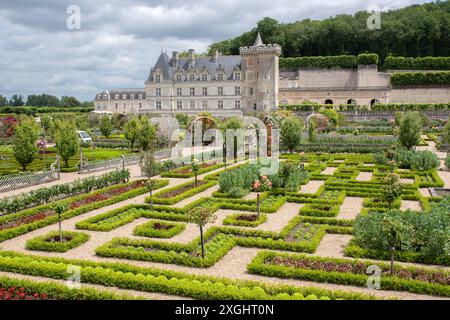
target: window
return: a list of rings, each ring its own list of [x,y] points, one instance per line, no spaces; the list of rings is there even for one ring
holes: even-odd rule
[[[135,95],[133,94],[132,94],[129,96],[131,97],[129,98],[134,100],[135,99]]]
[[[195,109],[195,101],[190,101],[189,104],[190,109]]]
[[[160,110],[161,108],[161,101],[156,101],[156,109]]]
[[[240,87],[241,86],[235,86],[235,95],[240,95],[241,94]]]
[[[254,104],[254,110],[258,109],[257,108],[257,104],[255,102]]]
[[[241,76],[240,72],[236,72],[235,75],[234,79],[237,80],[241,80]]]
[[[223,100],[218,100],[218,109],[223,109]]]
[[[223,94],[223,87],[218,87],[218,95],[222,96]]]
[[[267,79],[268,77],[266,72],[264,75],[264,79]]]
[[[159,75],[155,75],[155,81],[156,83],[160,83],[161,81],[161,75],[157,74]]]
[[[161,88],[156,88],[156,96],[161,96]]]
[[[118,107],[118,103],[115,103],[115,108],[117,111]]]
[[[235,107],[236,109],[240,109],[241,107],[241,101],[239,100],[235,100]]]
[[[195,96],[195,87],[191,87],[190,90],[190,94],[191,96]]]
[[[176,81],[179,82],[183,81],[182,80],[182,77],[179,73],[176,77]]]
[[[182,88],[178,88],[176,89],[177,93],[177,96],[182,96]]]
[[[189,78],[191,82],[192,81],[195,81],[195,75],[193,74],[191,74]]]
[[[124,103],[123,105],[123,109],[126,109],[126,104]]]
[[[143,108],[142,107],[142,103],[139,103],[139,109]]]
[[[207,81],[208,79],[208,75],[206,74],[202,74],[202,81]]]
[[[138,99],[141,99],[139,100],[143,99],[143,94],[139,94],[138,97]]]
[[[250,93],[249,91],[251,97],[252,95],[253,97],[253,90],[254,92],[253,87],[250,87]]]
[[[207,96],[208,94],[208,92],[207,87],[202,87],[202,95]]]
[[[126,94],[122,94],[122,99],[125,100],[126,98]]]
[[[223,74],[219,73],[221,74],[218,74],[218,79],[219,81],[223,81]]]
[[[115,97],[116,100],[120,99],[119,98],[119,94],[116,94]]]
[[[182,109],[183,107],[182,101],[177,101],[177,109]]]
[[[206,101],[202,101],[202,109],[207,109],[208,107],[208,102]]]

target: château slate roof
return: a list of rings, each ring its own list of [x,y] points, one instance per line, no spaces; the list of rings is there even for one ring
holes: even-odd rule
[[[217,72],[221,67],[226,74],[228,79],[232,79],[232,73],[235,68],[240,68],[241,62],[241,55],[227,55],[225,56],[219,55],[216,61],[214,57],[195,57],[195,61],[194,68],[195,72],[201,72],[205,69],[214,79]],[[150,71],[147,81],[153,81],[153,70],[160,69],[164,79],[173,79],[178,69],[181,69],[184,73],[190,70],[190,58],[179,58],[177,64],[172,66],[171,63],[171,58],[164,52],[160,54],[160,55],[155,65]]]

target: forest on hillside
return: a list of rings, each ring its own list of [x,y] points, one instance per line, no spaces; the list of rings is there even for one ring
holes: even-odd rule
[[[321,20],[306,19],[292,23],[284,23],[268,17],[263,19],[257,23],[257,27],[234,38],[212,44],[208,49],[209,54],[217,50],[225,54],[239,54],[239,47],[252,45],[256,35],[257,30],[259,30],[265,43],[276,43],[282,46],[283,51],[282,56],[286,57],[355,54],[366,52],[378,53],[382,62],[387,55],[419,57],[424,56],[450,56],[450,1],[439,1],[437,2],[411,6],[381,13],[381,29],[367,29],[366,20],[372,14],[361,10],[353,15],[343,14]]]

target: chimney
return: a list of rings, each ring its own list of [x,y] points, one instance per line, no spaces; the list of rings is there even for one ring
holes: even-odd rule
[[[171,61],[172,67],[176,67],[178,65],[179,57],[179,52],[175,51],[172,52],[172,57]]]
[[[192,67],[194,67],[195,63],[195,53],[194,49],[189,49],[188,52],[189,65]]]

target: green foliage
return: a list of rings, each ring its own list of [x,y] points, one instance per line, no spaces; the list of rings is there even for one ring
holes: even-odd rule
[[[300,146],[303,133],[303,122],[297,117],[293,116],[291,117],[287,117],[282,120],[281,127],[281,132],[280,141],[283,149],[290,150],[288,151],[292,153]]]
[[[384,69],[411,70],[446,70],[450,69],[450,57],[436,57],[432,56],[422,57],[412,57],[392,56],[388,56],[384,62]]]
[[[378,63],[379,59],[377,54],[375,53],[362,53],[357,55],[357,64],[360,65],[378,65]]]
[[[37,148],[36,144],[39,134],[39,130],[34,120],[28,120],[23,122],[15,128],[13,151],[15,159],[19,162],[22,167],[22,171],[26,171],[27,167],[33,160],[37,152]]]
[[[318,68],[355,68],[357,65],[357,60],[356,56],[352,55],[342,55],[338,56],[304,56],[292,58],[280,58],[279,66],[281,69]]]
[[[450,110],[450,103],[421,103],[423,104],[415,103],[391,103],[385,104],[375,103],[371,108],[371,110],[378,111],[409,111],[432,110]],[[400,113],[396,113],[396,124],[399,124],[397,117],[401,117],[402,113],[398,112]]]
[[[419,112],[407,112],[402,118],[400,125],[399,139],[401,144],[408,149],[410,149],[419,144],[421,135],[422,121]]]
[[[403,187],[398,176],[398,175],[391,173],[387,175],[386,175],[383,186],[381,187],[382,197],[382,198],[388,202],[389,206],[390,207],[391,207],[392,203],[401,196],[403,191]]]
[[[308,128],[308,139],[310,143],[313,143],[317,141],[317,126],[315,118],[311,118],[309,121]]]
[[[185,223],[177,223],[169,222],[161,220],[153,220],[149,222],[142,225],[137,226],[133,231],[133,235],[140,236],[158,238],[170,238],[182,232],[185,228]]]
[[[233,170],[221,173],[218,181],[220,189],[219,190],[220,192],[225,193],[232,197],[240,197],[246,194],[251,188],[253,182],[258,179],[259,175],[259,167],[256,165],[245,165]]]
[[[319,111],[320,114],[322,114],[327,117],[329,121],[333,126],[337,126],[339,117],[338,112],[333,109],[328,108],[324,108]]]
[[[395,73],[391,75],[391,82],[392,86],[420,86],[424,85],[428,86],[435,85],[450,85],[450,72],[428,72],[424,73],[418,72],[413,72],[409,73]]]
[[[447,198],[432,206],[431,210],[426,213],[408,210],[403,212],[397,210],[380,213],[370,213],[367,215],[359,215],[356,219],[354,229],[354,238],[356,243],[363,248],[374,249],[389,250],[394,243],[397,250],[408,252],[414,252],[433,257],[446,256],[450,255],[450,240],[448,231],[450,227],[450,198]]]
[[[24,97],[22,95],[14,94],[10,99],[8,105],[11,106],[16,107],[20,107],[25,105]]]
[[[450,155],[448,155],[445,160],[445,166],[448,167],[446,168],[450,170]]]
[[[422,171],[426,171],[431,169],[435,169],[439,167],[440,166],[440,162],[436,154],[430,151],[420,151],[418,152],[414,152],[413,155],[411,163],[411,168],[414,170]]]
[[[156,144],[156,135],[157,133],[156,126],[152,124],[147,116],[143,116],[139,119],[140,123],[139,128],[139,133],[138,140],[141,146],[144,151],[148,150],[152,150],[155,148]]]
[[[161,163],[157,162],[153,154],[153,153],[148,152],[142,154],[141,157],[140,163],[141,169],[145,176],[149,179],[157,175],[161,172]]]
[[[385,152],[380,151],[378,152],[373,154],[374,162],[380,165],[386,165],[388,162],[389,161],[387,157]]]
[[[450,145],[450,119],[448,120],[442,131],[442,135],[443,139],[446,143]]]
[[[28,95],[26,104],[29,106],[38,107],[46,107],[44,106],[53,107],[59,107],[60,105],[60,101],[58,97],[51,95],[46,94],[43,94],[39,95]]]
[[[69,121],[59,122],[55,135],[55,140],[56,148],[59,154],[65,163],[65,167],[69,166],[68,162],[69,158],[77,154],[79,146],[79,139],[73,122]]]
[[[276,175],[270,177],[270,182],[271,180],[273,188],[285,188],[289,192],[297,192],[302,184],[308,179],[309,175],[308,171],[302,170],[299,165],[297,165],[291,162],[282,162],[278,171]]]
[[[108,115],[101,117],[100,130],[101,134],[107,138],[111,135],[113,129],[111,119]]]

